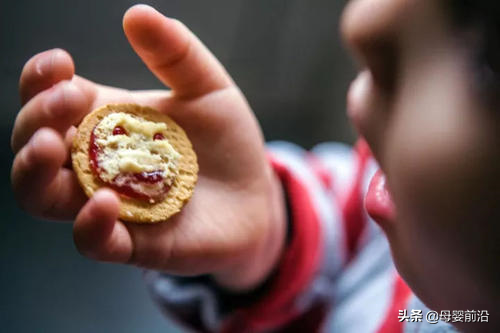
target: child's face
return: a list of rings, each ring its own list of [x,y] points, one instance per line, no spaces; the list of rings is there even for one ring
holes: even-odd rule
[[[450,14],[443,1],[431,0],[353,0],[349,4],[343,16],[342,31],[345,39],[365,70],[352,85],[348,98],[349,115],[355,126],[366,140],[386,176],[393,202],[384,197],[383,183],[372,184],[366,203],[369,211],[381,225],[388,237],[398,269],[412,288],[431,308],[452,310],[484,305],[490,306],[485,296],[498,292],[497,281],[500,270],[492,265],[498,260],[498,228],[495,221],[500,221],[500,183],[498,174],[500,155],[500,111],[488,106],[481,97],[472,45],[468,45],[451,23]],[[394,203],[395,212],[390,210]]]

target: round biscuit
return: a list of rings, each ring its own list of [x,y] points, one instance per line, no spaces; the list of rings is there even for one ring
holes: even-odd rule
[[[96,125],[106,116],[112,113],[120,112],[131,114],[153,122],[163,122],[167,124],[166,138],[174,148],[181,156],[178,162],[178,173],[172,186],[163,201],[151,204],[145,201],[120,195],[121,204],[119,218],[124,221],[140,223],[152,223],[164,221],[181,210],[183,206],[192,196],[197,179],[198,169],[197,158],[191,143],[183,129],[168,116],[152,108],[135,104],[108,104],[94,110],[85,117],[80,124],[73,141],[72,152],[72,162],[73,168],[86,195],[90,197],[100,188],[107,186],[95,174],[90,166],[89,151],[91,133]]]

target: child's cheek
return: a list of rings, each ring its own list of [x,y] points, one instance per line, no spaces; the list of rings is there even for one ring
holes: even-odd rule
[[[428,112],[420,111],[414,114],[402,115],[399,120],[401,124],[394,129],[394,133],[386,150],[388,159],[386,165],[389,183],[398,210],[409,212],[420,220],[434,221],[439,220],[454,220],[457,214],[464,214],[463,209],[468,206],[469,197],[481,174],[481,168],[484,163],[484,145],[481,139],[480,135],[476,135],[473,122],[461,117],[450,114],[448,119],[438,112],[447,112],[442,110],[428,108]]]
[[[387,128],[385,145],[386,171],[388,182],[393,192],[395,203],[399,214],[405,213],[420,221],[428,221],[432,226],[437,221],[451,221],[461,216],[469,205],[470,187],[474,187],[482,173],[481,168],[486,162],[484,159],[487,146],[491,144],[491,134],[487,127],[488,121],[481,115],[486,111],[480,109],[468,84],[470,80],[461,61],[454,58],[452,52],[449,58],[446,54],[437,59],[430,60],[423,65],[411,66],[401,84],[400,94],[395,102],[391,122]]]

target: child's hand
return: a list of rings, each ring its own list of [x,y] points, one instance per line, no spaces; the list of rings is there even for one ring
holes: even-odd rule
[[[168,19],[149,7],[140,5],[132,8],[125,15],[123,23],[125,32],[132,46],[148,67],[162,82],[171,87],[172,91],[131,91],[103,86],[74,75],[74,68],[71,56],[60,50],[51,50],[38,54],[27,62],[20,77],[20,94],[24,105],[16,120],[12,137],[12,147],[16,154],[12,171],[12,181],[18,200],[24,209],[35,215],[51,219],[74,219],[74,242],[81,253],[98,260],[133,264],[144,267],[182,274],[212,273],[223,285],[237,289],[250,288],[265,278],[277,261],[284,241],[284,205],[279,186],[267,163],[260,130],[243,96],[218,61],[186,27],[177,21]],[[138,225],[117,221],[119,198],[113,191],[104,189],[97,192],[89,201],[81,189],[69,165],[71,140],[77,124],[91,110],[103,104],[131,102],[151,106],[168,114],[182,126],[194,145],[200,168],[199,178],[193,197],[181,212],[166,222],[152,225]]]

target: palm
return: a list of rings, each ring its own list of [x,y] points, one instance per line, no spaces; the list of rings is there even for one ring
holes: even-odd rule
[[[197,258],[191,254],[199,249],[222,251],[221,244],[225,244],[228,254],[231,246],[241,243],[243,237],[248,243],[259,228],[258,219],[241,219],[243,209],[253,200],[261,201],[258,191],[266,190],[268,175],[261,135],[256,122],[244,98],[236,87],[232,86],[225,89],[190,99],[176,98],[170,91],[136,92],[108,87],[97,86],[97,94],[91,109],[109,103],[127,103],[132,102],[151,106],[167,114],[183,127],[192,142],[197,155],[200,168],[198,182],[193,196],[182,212],[167,222],[148,226],[129,224],[124,224],[130,234],[134,248],[123,248],[134,256],[128,260],[136,264],[150,268],[195,272],[192,263],[185,258]],[[209,253],[203,253],[205,260],[194,268],[201,273],[223,263],[218,252],[213,261],[209,260]],[[168,267],[162,267],[168,257]],[[160,252],[161,256],[154,256]],[[175,263],[177,257],[179,262]]]

